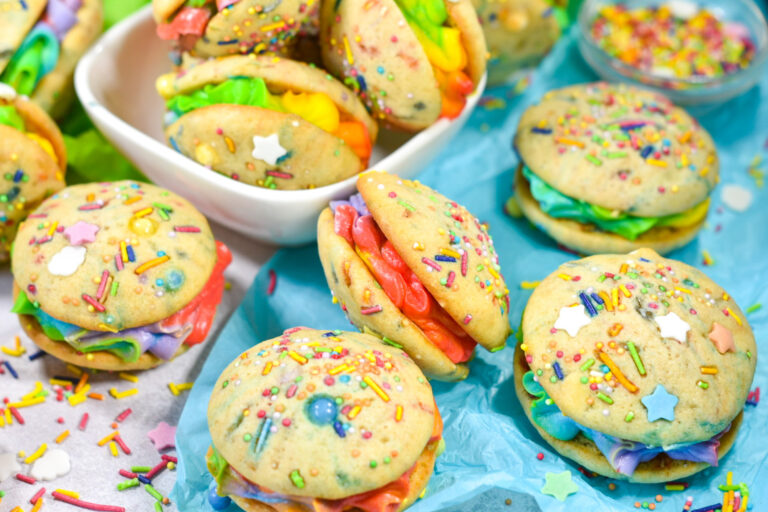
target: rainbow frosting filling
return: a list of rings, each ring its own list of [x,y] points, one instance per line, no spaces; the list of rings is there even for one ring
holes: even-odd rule
[[[324,93],[294,92],[290,91],[280,94],[272,94],[263,78],[257,77],[233,77],[219,84],[209,84],[187,94],[179,94],[168,100],[166,104],[168,111],[165,121],[166,125],[170,125],[185,114],[197,109],[218,104],[233,104],[257,107],[279,112],[294,114],[342,140],[352,149],[362,162],[362,168],[366,168],[372,149],[372,142],[366,126],[340,110],[330,97]]]
[[[0,100],[0,125],[8,126],[17,130],[23,133],[31,140],[35,142],[53,159],[54,163],[58,164],[58,157],[55,152],[53,146],[49,140],[33,132],[26,132],[26,124],[24,120],[13,105],[9,104],[3,104]]]
[[[78,326],[55,318],[43,311],[36,302],[32,302],[24,291],[20,291],[11,312],[23,315],[29,315],[34,317],[47,337],[53,340],[65,342],[77,351],[85,354],[101,351],[107,351],[119,357],[126,362],[136,362],[143,353],[148,352],[163,360],[170,360],[176,353],[182,344],[194,345],[204,341],[210,329],[217,307],[221,300],[225,283],[223,273],[233,258],[229,250],[223,243],[217,242],[217,261],[207,282],[200,293],[186,306],[166,319],[144,326],[111,332],[86,330]]]
[[[639,464],[664,454],[673,459],[695,462],[703,462],[713,466],[718,466],[718,455],[719,439],[730,429],[730,425],[720,433],[706,441],[689,443],[678,443],[666,446],[653,446],[638,442],[617,438],[586,427],[565,416],[540,384],[533,371],[527,371],[523,377],[523,386],[527,392],[535,398],[531,404],[531,417],[536,424],[554,438],[564,441],[569,441],[581,434],[594,443],[616,472],[631,476]]]
[[[394,0],[397,4],[423,48],[432,67],[441,90],[442,102],[442,117],[454,119],[461,113],[466,103],[466,98],[474,89],[474,85],[470,77],[465,73],[468,63],[468,55],[461,38],[461,31],[457,28],[448,26],[449,17],[444,0]]]
[[[0,82],[11,85],[20,95],[31,95],[42,78],[54,70],[59,60],[61,43],[68,33],[78,22],[77,12],[82,4],[82,0],[48,0],[45,13],[38,22],[27,35],[0,76]]]
[[[682,228],[694,225],[704,220],[708,211],[710,200],[708,199],[688,210],[677,214],[658,217],[643,217],[635,216],[622,212],[614,211],[580,200],[566,196],[549,185],[526,166],[522,164],[522,174],[528,182],[531,194],[543,212],[552,217],[569,219],[586,224],[593,224],[603,231],[614,233],[629,240],[635,240],[643,234],[657,227]]]

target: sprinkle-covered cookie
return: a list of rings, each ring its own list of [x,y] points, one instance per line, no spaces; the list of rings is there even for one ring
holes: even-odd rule
[[[166,137],[173,148],[203,165],[244,183],[276,189],[292,190],[311,188],[335,183],[354,175],[367,167],[378,129],[358,98],[342,84],[320,69],[300,62],[268,56],[233,56],[205,61],[182,72],[161,76],[157,83],[159,91],[167,101]]]
[[[297,36],[317,33],[319,0],[283,0],[276,2],[269,0],[196,0],[191,2],[184,0],[153,0],[153,15],[158,24],[157,33],[162,39],[174,41],[178,50],[190,52],[201,57],[213,57],[241,53],[286,53],[295,44]]]
[[[136,363],[146,351],[164,360],[171,358],[183,342],[188,345],[203,342],[223,291],[223,270],[231,260],[229,250],[215,241],[205,218],[186,200],[168,191],[151,185],[124,181],[112,183],[97,183],[70,187],[51,197],[32,213],[20,229],[14,248],[14,279],[19,291],[13,310],[23,316],[22,325],[30,331],[43,331],[47,337],[58,342],[65,354],[110,352],[116,360],[102,361],[107,364]],[[92,358],[82,360],[83,366],[99,363]]]
[[[522,321],[522,339],[516,360],[516,388],[528,416],[557,450],[601,474],[647,482],[686,476],[716,463],[733,440],[755,371],[757,352],[754,336],[742,311],[729,294],[698,270],[680,262],[662,258],[652,250],[644,249],[625,255],[601,255],[566,263],[541,282],[530,298]]]
[[[20,222],[48,196],[64,187],[64,177],[66,170],[66,152],[61,134],[55,124],[38,106],[24,98],[18,97],[10,87],[0,84],[0,262],[7,261]]]
[[[319,220],[318,248],[329,285],[351,320],[357,327],[374,333],[390,343],[403,347],[431,377],[449,380],[465,378],[468,369],[461,364],[471,359],[476,342],[491,351],[502,348],[510,331],[508,320],[508,291],[501,275],[497,256],[487,229],[463,207],[425,186],[387,173],[369,172],[358,177],[359,196],[348,203],[332,203],[333,210],[324,211]]]
[[[711,137],[691,116],[659,94],[637,88],[600,82],[567,87],[547,93],[540,103],[527,109],[520,120],[514,143],[521,160],[518,181],[523,180],[517,191],[523,213],[562,243],[585,252],[604,252],[648,246],[664,251],[684,244],[702,227],[708,208],[708,197],[718,180],[719,161]],[[622,246],[609,235],[617,235],[627,242]],[[581,230],[567,222],[574,221],[584,226]]]
[[[461,113],[468,95],[476,88],[485,72],[486,48],[483,33],[470,0],[432,0],[417,2],[406,0],[377,0],[366,2],[354,0],[323,2],[320,15],[321,27],[320,39],[324,63],[331,72],[338,76],[363,99],[376,118],[402,129],[416,131],[426,128],[440,117],[455,118]]]
[[[376,492],[386,496],[390,510],[402,510],[420,493],[431,474],[442,425],[428,381],[405,353],[368,335],[335,331],[330,332],[304,328],[293,328],[276,338],[258,344],[237,357],[223,372],[213,389],[208,410],[208,423],[213,443],[207,464],[217,481],[219,494],[229,496],[257,511],[259,503],[300,506],[320,502],[328,506],[338,505],[339,509],[354,508],[356,500],[373,499]]]

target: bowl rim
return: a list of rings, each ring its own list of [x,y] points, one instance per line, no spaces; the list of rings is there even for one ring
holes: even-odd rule
[[[147,5],[109,29],[82,57],[75,70],[74,84],[77,95],[94,124],[106,124],[160,159],[169,161],[176,167],[207,185],[216,187],[227,193],[257,201],[289,204],[294,204],[298,201],[313,201],[337,196],[343,191],[354,187],[359,175],[365,170],[341,181],[312,189],[286,190],[271,189],[243,183],[228,177],[204,166],[171,148],[167,143],[163,143],[122,119],[96,98],[89,80],[97,58],[118,40],[124,39],[140,25],[149,22],[153,22],[151,5]],[[441,118],[427,128],[414,134],[403,144],[367,169],[371,170],[389,167],[388,160],[393,157],[398,158],[407,153],[410,146],[421,146],[421,139],[429,139],[439,135],[455,121]],[[466,109],[473,110],[484,92],[487,82],[487,71],[474,90],[467,98],[467,105],[461,115],[468,115]]]
[[[685,93],[691,91],[710,91],[717,87],[725,87],[734,82],[738,82],[747,75],[761,68],[768,58],[768,23],[754,0],[727,0],[730,2],[739,3],[749,10],[760,29],[758,33],[752,33],[756,48],[755,56],[746,68],[742,68],[735,72],[715,77],[682,78],[665,76],[637,68],[609,54],[597,44],[591,34],[591,28],[594,17],[590,14],[599,5],[605,3],[615,4],[620,2],[612,0],[584,0],[579,9],[577,20],[579,31],[579,40],[588,47],[591,51],[599,53],[616,72],[629,79],[638,80],[645,78],[662,83],[674,84],[672,87],[662,87],[680,93]],[[693,3],[700,4],[697,0],[687,0]],[[657,4],[662,5],[663,0],[659,0]]]

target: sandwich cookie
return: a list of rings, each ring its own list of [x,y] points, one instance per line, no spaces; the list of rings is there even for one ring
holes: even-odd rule
[[[683,263],[663,258],[650,249],[641,249],[625,255],[600,255],[565,263],[536,286],[523,314],[521,342],[515,351],[515,390],[526,414],[542,437],[560,454],[601,475],[645,484],[682,479],[717,463],[733,445],[742,421],[742,412],[755,373],[757,350],[754,336],[743,312],[728,293],[698,270]]]
[[[159,187],[128,181],[112,183],[96,183],[69,187],[43,202],[20,228],[13,251],[14,307],[23,328],[38,346],[58,359],[85,367],[107,370],[145,369],[168,361],[191,346],[205,341],[224,289],[223,271],[232,260],[227,246],[215,241],[205,218],[186,200]]]
[[[205,58],[241,53],[289,53],[298,36],[317,34],[319,0],[152,0],[153,17],[157,23],[157,34],[161,39],[173,41],[177,50]]]
[[[458,380],[466,377],[469,370],[465,363],[472,358],[476,343],[493,352],[502,349],[510,332],[508,292],[491,238],[486,228],[463,207],[424,185],[382,172],[366,172],[357,179],[359,194],[346,201],[337,201],[321,213],[318,223],[318,250],[328,284],[334,296],[355,326],[405,350],[431,379]]]
[[[101,32],[103,12],[101,0],[2,0],[0,4],[0,82],[11,85],[19,94],[27,96],[55,118],[61,117],[66,111],[74,97],[73,76],[75,67],[79,59]]]
[[[209,60],[177,74],[162,75],[158,80],[157,89],[166,100],[167,109],[165,134],[172,147],[186,156],[220,173],[245,183],[274,189],[289,190],[313,188],[342,181],[366,168],[379,129],[358,98],[342,84],[320,69],[300,62],[268,56],[228,56]]]
[[[555,14],[555,8],[546,0],[473,0],[483,29],[490,56],[488,62],[488,85],[500,85],[515,77],[517,72],[535,67],[548,52],[561,35],[561,29]]]
[[[407,131],[418,131],[431,126],[440,116],[453,119],[462,112],[467,96],[475,90],[485,73],[487,50],[483,33],[470,0],[377,0],[370,2],[355,0],[322,2],[320,15],[321,29],[320,38],[323,60],[327,68],[358,94],[378,120]]]
[[[625,253],[645,246],[664,254],[691,241],[703,226],[709,206],[709,197],[718,180],[719,161],[712,138],[690,115],[659,94],[625,85],[594,83],[567,87],[547,93],[540,103],[526,110],[520,120],[513,144],[521,160],[517,171],[515,193],[523,214],[534,224],[560,243],[582,253]]]
[[[427,380],[406,353],[366,334],[319,330],[297,327],[285,331],[282,336],[260,343],[238,356],[221,374],[212,392],[208,408],[208,424],[212,440],[206,463],[217,484],[217,494],[230,497],[245,511],[272,512],[306,511],[333,512],[364,510],[368,512],[392,512],[404,510],[418,498],[432,474],[435,460],[442,445],[442,421]]]
[[[43,110],[26,98],[18,96],[10,86],[0,83],[0,263],[7,261],[10,257],[11,248],[20,222],[48,196],[63,188],[66,169],[66,153],[63,138],[57,126]]]

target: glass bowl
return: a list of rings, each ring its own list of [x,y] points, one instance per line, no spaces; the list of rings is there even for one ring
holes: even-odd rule
[[[759,7],[751,0],[652,0],[585,0],[580,9],[578,19],[578,43],[582,56],[596,73],[605,80],[613,82],[621,81],[653,89],[663,94],[677,104],[694,106],[722,103],[750,89],[762,77],[768,57],[768,27]],[[677,78],[642,70],[626,63],[604,51],[592,37],[592,24],[602,7],[622,3],[629,9],[684,3],[707,9],[721,21],[739,23],[746,27],[755,46],[754,57],[747,67],[732,73],[714,77],[695,76],[688,78]]]

